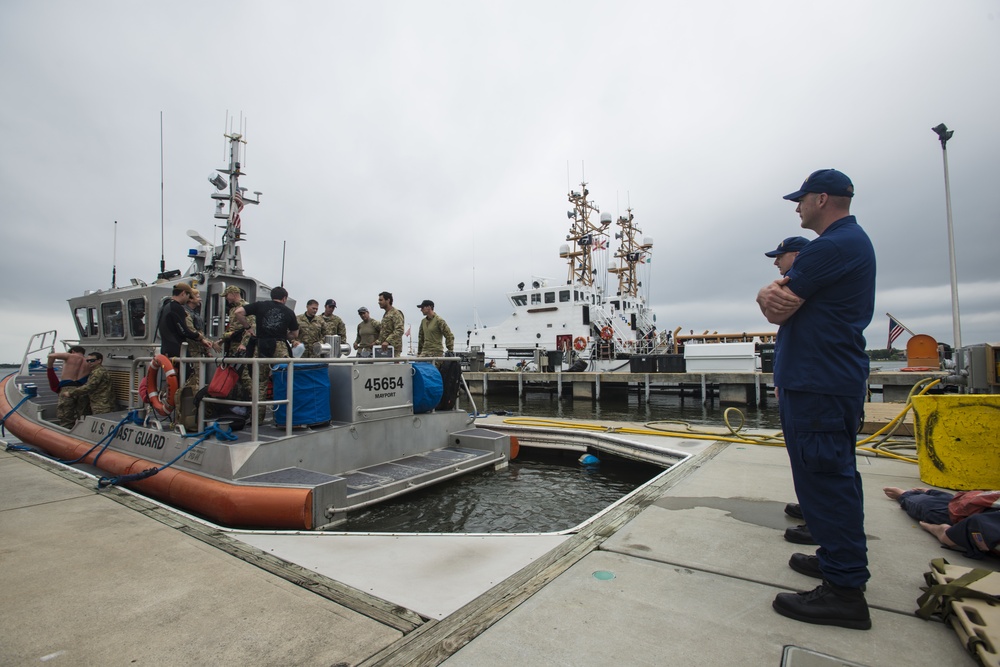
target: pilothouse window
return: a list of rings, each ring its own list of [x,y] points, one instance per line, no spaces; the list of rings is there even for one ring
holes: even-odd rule
[[[98,335],[98,328],[97,309],[94,307],[80,307],[75,309],[74,314],[77,323],[79,334],[82,338],[93,337]]]
[[[101,309],[102,321],[104,332],[106,338],[124,338],[125,333],[122,303],[120,302],[109,302],[101,304]]]
[[[571,293],[569,290],[563,290],[559,292],[559,303],[565,303],[570,301]]]
[[[146,302],[145,298],[136,298],[128,300],[129,327],[130,335],[135,338],[144,338],[146,334]]]
[[[519,294],[512,297],[512,300],[515,306],[523,306],[527,305],[527,295],[523,294]]]
[[[545,296],[545,303],[549,304],[556,302],[556,296],[554,292],[546,292],[544,296]]]
[[[537,304],[541,303],[541,295],[538,293],[532,293],[531,296],[531,303],[533,304]]]

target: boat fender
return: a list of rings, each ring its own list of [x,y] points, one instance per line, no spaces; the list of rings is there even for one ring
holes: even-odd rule
[[[443,380],[440,372],[433,363],[412,363],[413,373],[413,410],[415,414],[430,412],[439,404],[443,395]]]
[[[579,336],[574,339],[573,345],[575,350],[579,351],[583,351],[587,346],[587,342],[585,338],[581,336]]]
[[[174,402],[178,387],[178,378],[170,360],[164,354],[158,354],[150,364],[146,378],[149,404],[162,416],[169,416],[174,408]],[[165,400],[161,400],[159,393],[159,372],[162,368],[167,386]]]
[[[583,454],[578,460],[581,465],[588,466],[594,466],[600,464],[600,460],[595,456],[591,454]]]
[[[600,333],[601,338],[606,341],[610,340],[613,336],[613,330],[610,326],[606,326],[602,327]]]
[[[510,444],[509,455],[509,459],[513,460],[517,458],[519,453],[519,441],[517,437],[513,436],[509,436]]]

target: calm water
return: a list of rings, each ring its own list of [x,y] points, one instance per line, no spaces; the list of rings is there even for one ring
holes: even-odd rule
[[[603,460],[599,466],[582,466],[578,461],[580,453],[548,451],[522,447],[520,456],[505,470],[474,473],[375,507],[350,519],[345,530],[358,532],[544,532],[564,530],[577,525],[660,473],[662,469],[629,461]],[[723,409],[716,403],[702,406],[699,398],[652,394],[648,403],[634,394],[619,398],[603,397],[599,404],[589,400],[558,399],[547,393],[533,393],[519,399],[516,395],[477,397],[477,407],[480,413],[503,411],[513,415],[549,418],[647,422],[661,420],[680,420],[695,425],[721,425]],[[745,410],[748,427],[777,429],[777,409],[751,410]]]

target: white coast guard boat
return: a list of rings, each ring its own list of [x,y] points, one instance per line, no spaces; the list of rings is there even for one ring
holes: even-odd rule
[[[224,221],[221,245],[214,246],[192,232],[200,247],[190,252],[191,264],[186,272],[162,270],[150,284],[141,281],[68,299],[77,331],[60,341],[56,330],[36,334],[29,343],[20,370],[0,383],[0,410],[6,430],[52,457],[96,470],[104,485],[119,483],[226,526],[281,529],[320,529],[342,524],[350,512],[476,469],[506,466],[510,453],[510,436],[474,427],[471,417],[451,401],[438,401],[433,364],[342,357],[340,340],[327,338],[327,358],[247,360],[253,367],[253,395],[247,400],[205,398],[196,409],[181,390],[191,367],[204,387],[219,359],[195,356],[178,363],[159,354],[158,317],[178,281],[195,284],[204,296],[204,333],[215,340],[226,327],[225,289],[235,284],[248,302],[269,299],[270,287],[244,273],[238,243],[243,242],[240,215],[246,205],[260,202],[243,194],[240,155],[243,136],[230,133],[230,164],[209,179],[214,186],[215,218]],[[68,429],[54,423],[57,396],[50,390],[43,359],[47,353],[77,344],[102,353],[114,387],[116,411],[84,416]],[[269,400],[259,394],[257,380],[263,364],[279,364],[284,392]],[[239,409],[248,419],[246,428],[233,433],[224,422],[206,418],[206,409],[222,415]],[[275,408],[274,417],[258,423],[257,407],[262,404]],[[138,389],[145,376],[154,404],[142,403]],[[311,387],[307,393],[302,385],[308,377]]]
[[[521,283],[507,297],[513,311],[508,319],[496,326],[477,326],[468,332],[467,349],[470,354],[482,353],[486,364],[499,369],[561,367],[565,370],[628,371],[632,356],[657,354],[666,350],[667,335],[656,332],[655,319],[641,291],[640,272],[651,260],[652,239],[643,236],[635,222],[631,207],[617,221],[614,237],[619,244],[608,263],[612,217],[609,213],[601,214],[599,224],[590,219],[600,210],[590,199],[586,183],[581,183],[580,191],[570,191],[568,198],[575,208],[567,213],[571,221],[569,232],[559,254],[567,261],[568,271],[565,281],[535,278],[528,285]]]

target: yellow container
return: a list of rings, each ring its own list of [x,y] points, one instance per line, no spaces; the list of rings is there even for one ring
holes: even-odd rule
[[[912,400],[915,417],[915,434],[921,482],[928,484],[958,490],[987,489],[1000,489],[1000,394],[946,395],[915,396]]]

